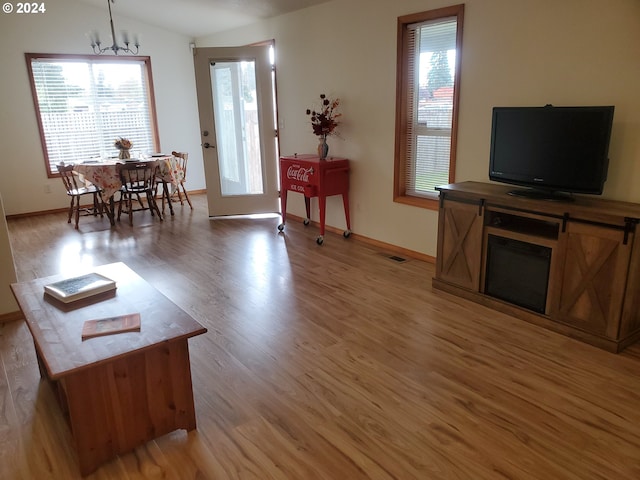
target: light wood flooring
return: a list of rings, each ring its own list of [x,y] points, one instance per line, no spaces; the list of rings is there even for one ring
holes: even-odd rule
[[[79,232],[66,223],[65,213],[9,220],[9,227],[19,281],[59,273],[72,273],[80,266],[123,261],[207,328],[209,333],[189,340],[198,429],[192,432],[176,431],[102,466],[90,479],[315,479],[338,480],[381,479],[568,479],[640,479],[640,344],[613,354],[430,288],[435,266],[412,258],[400,263],[359,240],[328,233],[323,246],[316,246],[317,227],[289,221],[283,235],[276,231],[280,218],[209,220],[203,195],[193,196],[195,210],[177,206],[175,217],[160,223],[145,212],[135,214],[133,229],[125,222],[111,230],[106,219],[81,218]],[[69,430],[48,385],[40,380],[32,339],[22,320],[0,325],[0,479],[80,479]]]

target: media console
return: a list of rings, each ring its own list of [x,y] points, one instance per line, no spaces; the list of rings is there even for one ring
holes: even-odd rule
[[[509,186],[477,182],[463,182],[439,187],[440,197],[436,272],[433,287],[474,301],[613,352],[619,352],[640,338],[640,239],[636,240],[636,226],[640,220],[640,204],[608,200],[593,196],[576,196],[572,202],[559,202],[511,196]]]

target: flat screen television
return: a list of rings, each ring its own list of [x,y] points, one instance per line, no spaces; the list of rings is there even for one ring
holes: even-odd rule
[[[601,195],[607,176],[609,147],[614,111],[614,106],[595,106],[561,107],[548,105],[543,107],[493,107],[489,176],[490,180],[521,186],[528,188],[512,190],[509,194],[556,200],[572,200],[572,193]]]

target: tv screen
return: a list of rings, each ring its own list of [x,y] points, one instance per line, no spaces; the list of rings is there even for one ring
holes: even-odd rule
[[[511,194],[551,198],[568,193],[601,194],[607,177],[609,145],[615,106],[548,107],[493,107],[489,176],[490,180],[532,188],[523,190],[514,190]]]

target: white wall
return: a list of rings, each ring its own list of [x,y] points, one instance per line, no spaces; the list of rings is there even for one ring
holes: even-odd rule
[[[609,176],[603,196],[640,203],[640,104],[640,27],[640,2],[633,0],[466,0],[465,7],[458,151],[456,180],[488,181],[488,164],[491,110],[495,105],[557,105],[614,104],[616,108],[610,156]],[[282,154],[313,152],[317,144],[304,111],[321,92],[341,97],[343,104],[342,140],[330,138],[330,154],[348,157],[352,162],[351,207],[353,232],[435,257],[437,221],[436,212],[392,202],[393,170],[397,17],[455,3],[437,0],[336,0],[231,32],[197,39],[197,46],[240,45],[273,38],[276,42],[277,81]],[[338,196],[328,203],[327,223],[341,228],[345,224]],[[289,211],[304,217],[303,200],[290,194]]]
[[[457,179],[487,181],[491,107],[498,105],[545,105],[612,104],[616,106],[609,175],[603,196],[640,203],[640,94],[637,83],[640,76],[640,1],[632,0],[467,0],[465,10]],[[392,202],[397,17],[455,3],[443,0],[336,0],[220,35],[197,39],[197,46],[240,45],[275,38],[282,154],[314,152],[317,144],[304,112],[322,92],[342,98],[343,122],[341,139],[330,138],[330,153],[352,159],[351,206],[352,229],[355,233],[429,255],[436,255],[437,212]],[[47,1],[47,13],[40,16],[0,15],[0,56],[3,68],[0,96],[0,143],[2,147],[0,185],[7,215],[63,207],[67,204],[59,179],[47,180],[23,52],[89,53],[85,33],[98,26],[106,38],[107,12],[72,0]],[[204,183],[193,70],[187,38],[115,15],[116,27],[142,33],[142,52],[152,58],[162,148],[190,151],[189,189],[205,188]],[[327,224],[343,229],[344,217],[339,196],[328,200]],[[304,216],[302,196],[289,195],[289,212]],[[51,184],[52,194],[43,193],[45,184]],[[314,220],[319,216],[314,200]]]
[[[0,194],[0,316],[20,311],[18,305],[10,289],[10,284],[17,282],[16,273],[9,239],[4,211],[2,196]]]
[[[0,187],[7,215],[68,207],[68,202],[60,179],[47,179],[44,160],[29,82],[24,53],[66,53],[91,54],[87,33],[97,28],[103,39],[110,39],[108,14],[105,4],[103,9],[72,0],[56,0],[46,3],[46,13],[25,15],[11,14],[0,14],[0,59],[2,63],[2,81],[0,91],[0,143],[3,153],[0,157]],[[161,149],[168,152],[175,150],[190,152],[189,174],[187,181],[187,189],[205,189],[199,131],[192,53],[189,46],[190,38],[119,16],[114,7],[114,21],[117,32],[123,30],[141,34],[141,55],[150,56],[152,68]],[[44,193],[47,185],[52,193]]]

